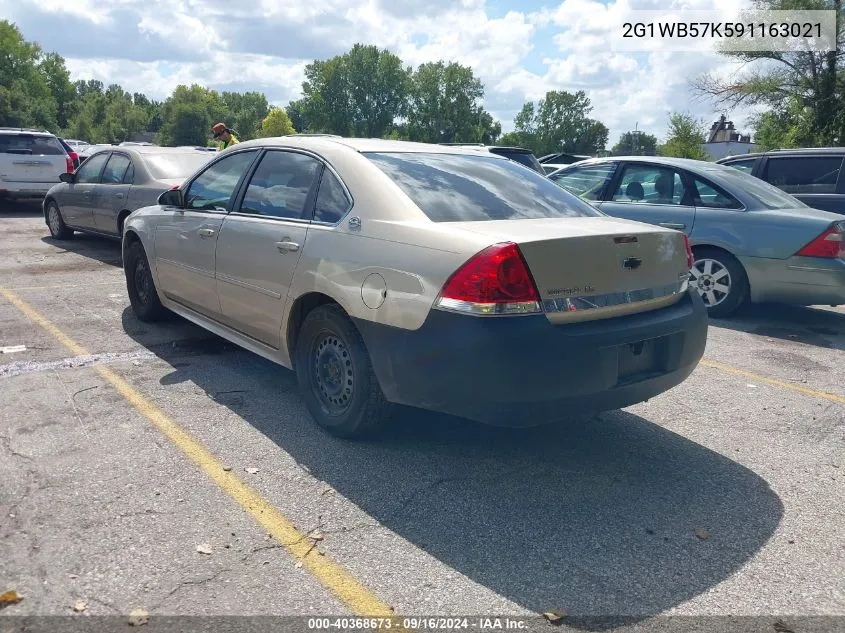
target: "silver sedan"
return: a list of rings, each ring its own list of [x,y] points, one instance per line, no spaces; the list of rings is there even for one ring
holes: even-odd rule
[[[605,216],[531,169],[496,154],[446,146],[377,140],[303,136],[244,141],[222,152],[177,189],[163,193],[158,204],[134,212],[127,221],[123,241],[123,260],[130,302],[138,318],[151,322],[173,311],[207,329],[296,372],[308,407],[315,420],[334,435],[360,435],[385,419],[393,403],[416,406],[501,425],[533,425],[587,411],[614,409],[646,400],[682,382],[700,361],[706,341],[707,319],[703,303],[688,284],[692,254],[681,232]]]
[[[210,160],[212,154],[192,148],[171,148],[151,146],[109,146],[94,151],[73,173],[62,174],[60,183],[53,186],[47,193],[43,202],[44,219],[54,239],[69,239],[76,230],[110,237],[118,237],[122,235],[124,221],[132,211],[155,202],[162,192],[182,183],[184,179]]]
[[[551,180],[612,216],[645,222],[682,231],[688,236],[695,256],[692,269],[693,283],[703,298],[711,317],[729,316],[747,302],[772,302],[799,305],[845,305],[845,223],[840,215],[811,208],[777,188],[738,170],[708,162],[663,157],[613,157],[583,161],[549,174]]]

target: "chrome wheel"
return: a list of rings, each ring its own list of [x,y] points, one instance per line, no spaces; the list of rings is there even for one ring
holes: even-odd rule
[[[61,233],[62,229],[62,222],[58,208],[53,203],[48,210],[48,225],[52,234],[57,235]]]
[[[732,280],[731,275],[727,267],[716,259],[704,258],[695,261],[691,270],[691,282],[698,291],[707,307],[710,308],[721,304],[731,293]]]
[[[327,334],[320,338],[314,347],[311,370],[312,390],[325,409],[332,415],[340,415],[349,408],[352,402],[354,379],[353,365],[351,356],[343,341],[338,337],[332,334]]]

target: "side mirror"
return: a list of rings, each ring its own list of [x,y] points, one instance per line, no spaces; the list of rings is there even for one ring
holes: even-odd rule
[[[159,197],[157,201],[159,205],[183,208],[184,205],[181,190],[177,189],[171,189],[162,193]]]
[[[65,183],[72,184],[75,180],[75,175],[72,173],[62,173],[59,177],[60,181]]]

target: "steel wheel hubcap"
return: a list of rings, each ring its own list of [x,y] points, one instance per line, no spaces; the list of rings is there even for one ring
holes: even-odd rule
[[[55,206],[51,206],[48,213],[48,217],[49,225],[51,229],[54,233],[58,233],[60,229],[60,223],[59,212]]]
[[[145,263],[143,260],[139,260],[136,264],[134,272],[134,281],[136,293],[140,302],[146,305],[149,295],[150,288],[149,285],[149,280]]]
[[[351,403],[354,385],[352,359],[342,340],[335,336],[327,335],[315,347],[313,358],[313,373],[315,392],[323,403],[334,413],[338,413],[348,408]]]
[[[721,304],[730,294],[732,280],[728,269],[720,262],[713,259],[706,258],[695,261],[691,270],[692,283],[696,288],[707,306],[712,307]]]

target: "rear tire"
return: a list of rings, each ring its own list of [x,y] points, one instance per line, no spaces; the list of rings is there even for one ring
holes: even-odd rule
[[[362,337],[344,311],[337,304],[324,304],[307,313],[298,336],[295,349],[295,366],[298,381],[306,406],[316,422],[331,435],[342,438],[357,438],[372,433],[389,419],[392,408],[383,395]]]
[[[169,315],[167,310],[161,303],[154,282],[147,257],[141,243],[136,241],[127,248],[124,266],[128,294],[133,311],[139,320],[146,322],[153,322],[165,319]]]
[[[47,206],[46,218],[48,227],[53,238],[59,240],[66,240],[71,239],[74,235],[74,231],[66,226],[57,203],[51,199]]]
[[[713,318],[723,318],[735,313],[749,301],[749,285],[747,275],[743,267],[737,259],[725,251],[710,247],[694,248],[694,263],[691,272],[692,276],[690,284],[697,289],[707,309],[708,315]]]

